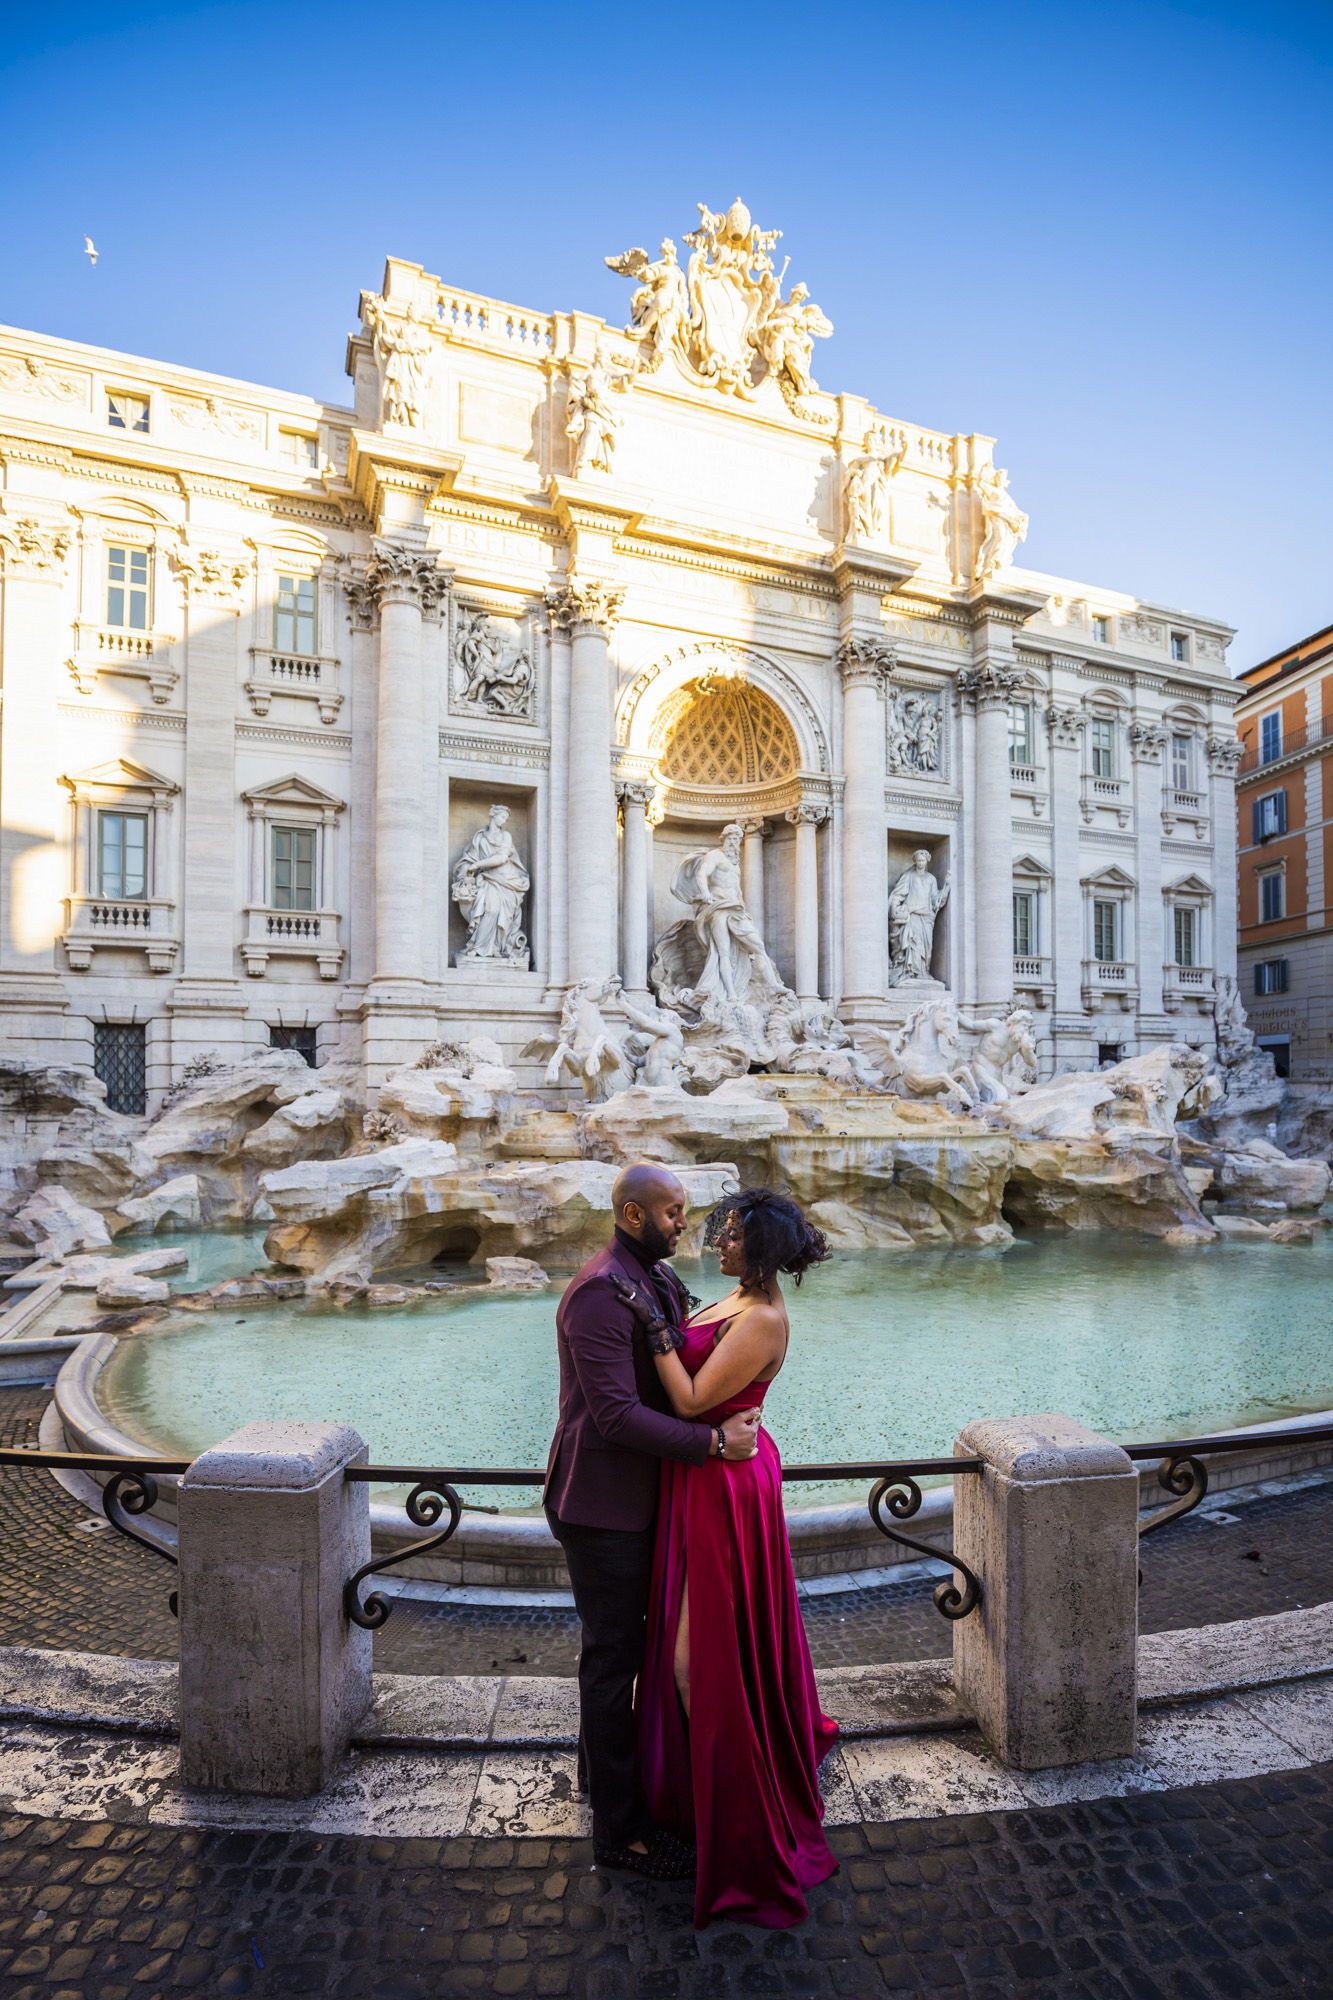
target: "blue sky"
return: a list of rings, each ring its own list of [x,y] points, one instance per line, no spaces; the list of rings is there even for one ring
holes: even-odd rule
[[[1332,392],[1333,4],[1027,0],[793,7],[784,0],[676,10],[615,4],[289,4],[28,6],[5,0],[1,99],[9,174],[0,238],[0,317],[9,323],[344,400],[343,352],[360,288],[377,286],[386,252],[513,303],[624,316],[628,289],[601,257],[690,227],[699,199],[719,208],[741,194],[838,328],[817,357],[821,386],[862,392],[895,418],[992,435],[1033,526],[1022,559],[1037,567],[1231,620],[1238,668],[1333,619]],[[81,252],[86,230],[102,253],[94,271]]]

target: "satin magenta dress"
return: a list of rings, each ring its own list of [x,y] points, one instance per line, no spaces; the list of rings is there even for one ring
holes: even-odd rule
[[[806,1918],[805,1891],[832,1875],[838,1864],[824,1838],[817,1769],[837,1738],[837,1726],[821,1712],[797,1597],[782,1504],[780,1455],[766,1428],[760,1430],[758,1456],[745,1462],[663,1460],[645,1659],[637,1694],[641,1779],[650,1811],[658,1822],[698,1842],[695,1927],[723,1917],[776,1929]],[[688,1324],[680,1359],[693,1377],[713,1350],[715,1332],[727,1316],[709,1307]],[[681,1599],[688,1575],[691,1713],[687,1722],[675,1685],[673,1662]],[[762,1403],[768,1384],[757,1381],[707,1414],[711,1423]]]

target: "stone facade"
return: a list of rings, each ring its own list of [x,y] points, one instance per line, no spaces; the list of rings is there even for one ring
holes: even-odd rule
[[[830,325],[799,284],[783,299],[772,244],[737,203],[650,262],[642,250],[607,260],[636,283],[625,331],[579,312],[533,312],[464,293],[393,259],[346,349],[352,408],[36,335],[0,329],[0,552],[3,556],[3,865],[0,1009],[15,1054],[117,1071],[120,1103],[142,1065],[150,1108],[193,1058],[233,1059],[278,1040],[365,1062],[371,1085],[436,1038],[492,1034],[510,1059],[556,1026],[570,984],[615,975],[645,1005],[654,944],[689,912],[671,891],[684,861],[738,822],[745,901],[783,983],[805,1003],[831,1001],[858,1035],[894,1025],[942,985],[973,1020],[1015,999],[1031,1008],[1044,1072],[1177,1039],[1211,1045],[1214,978],[1234,969],[1234,742],[1224,625],[1014,566],[1026,525],[985,436],[935,434],[816,386],[811,356]],[[920,849],[941,889],[927,979],[902,980],[890,952],[889,895]]]

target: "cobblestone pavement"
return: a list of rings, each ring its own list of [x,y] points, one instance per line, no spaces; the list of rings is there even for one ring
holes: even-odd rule
[[[1333,1765],[1294,1773],[1064,1807],[833,1830],[841,1873],[815,1892],[809,1921],[784,1934],[725,1924],[694,1932],[687,1889],[592,1872],[587,1843],[538,1840],[401,1840],[196,1831],[14,1817],[0,1823],[0,1993],[8,2000],[178,2000],[318,1994],[330,2000],[458,2000],[469,1995],[570,1996],[570,2000],[716,2000],[732,1995],[931,1996],[931,2000],[1243,2000],[1333,1993]]]
[[[88,1529],[89,1512],[43,1474],[0,1470],[0,1633],[6,1642],[157,1658],[174,1658],[177,1631],[165,1604],[170,1584],[166,1565],[102,1525]],[[1234,1521],[1196,1513],[1143,1544],[1142,1631],[1169,1630],[1286,1610],[1333,1599],[1333,1480],[1332,1473],[1320,1485],[1236,1505]],[[445,1606],[399,1598],[387,1627],[375,1639],[375,1667],[384,1672],[474,1674],[502,1671],[569,1676],[576,1670],[577,1620],[569,1610]],[[950,1634],[932,1605],[933,1580],[919,1577],[881,1588],[803,1599],[803,1610],[816,1668],[940,1657],[949,1652]],[[34,1446],[47,1389],[0,1389],[0,1443]]]

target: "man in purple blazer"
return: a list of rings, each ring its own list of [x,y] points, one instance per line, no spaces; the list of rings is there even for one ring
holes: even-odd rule
[[[686,1224],[687,1201],[681,1182],[664,1167],[643,1162],[624,1169],[613,1187],[615,1238],[571,1279],[557,1312],[561,1399],[543,1496],[547,1519],[564,1552],[582,1628],[579,1680],[581,1713],[580,1759],[592,1805],[595,1860],[602,1866],[628,1868],[661,1880],[693,1873],[693,1850],[651,1821],[639,1788],[632,1690],[643,1659],[661,1457],[700,1463],[712,1455],[744,1460],[757,1452],[758,1410],[733,1415],[718,1428],[672,1415],[639,1323],[620,1295],[616,1280],[641,1287],[646,1280],[673,1328],[687,1317],[688,1293],[663,1260],[672,1255]]]

